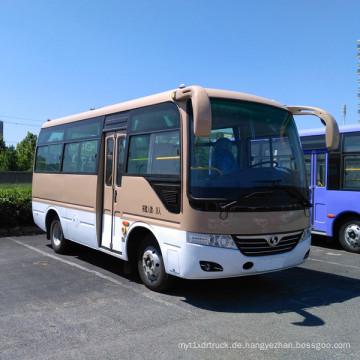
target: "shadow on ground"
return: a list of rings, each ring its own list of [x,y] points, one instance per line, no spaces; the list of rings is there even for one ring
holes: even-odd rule
[[[289,312],[294,312],[300,315],[304,320],[292,324],[294,325],[308,327],[324,325],[324,320],[312,314],[309,310],[316,307],[322,307],[337,303],[341,303],[360,296],[360,280],[355,279],[320,271],[316,271],[302,267],[298,267],[290,269],[261,275],[215,280],[191,280],[177,279],[174,287],[165,294],[157,295],[165,298],[174,297],[179,298],[185,303],[195,307],[209,311],[231,313],[274,313],[281,314]],[[74,244],[68,256],[73,256],[84,262],[88,263],[126,279],[130,282],[141,284],[140,278],[136,275],[124,275],[122,268],[122,261],[106,254],[78,245]],[[148,291],[144,286],[144,292]]]

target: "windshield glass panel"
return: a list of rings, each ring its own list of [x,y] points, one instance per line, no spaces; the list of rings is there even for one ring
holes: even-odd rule
[[[250,201],[249,195],[257,191],[257,196],[251,196],[251,202],[260,197],[264,203],[264,193],[270,194],[266,199],[277,197],[288,199],[293,192],[285,191],[286,187],[296,188],[306,196],[306,182],[303,156],[297,131],[292,115],[286,110],[261,104],[219,99],[212,99],[212,128],[211,135],[206,138],[195,137],[192,130],[190,146],[190,195],[192,199],[206,199],[237,200],[246,198]]]

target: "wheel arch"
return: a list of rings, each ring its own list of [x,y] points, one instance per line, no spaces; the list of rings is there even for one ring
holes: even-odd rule
[[[50,228],[51,224],[54,219],[54,218],[58,218],[61,221],[60,217],[57,211],[53,208],[49,208],[47,211],[45,222],[47,239],[50,240]]]
[[[332,227],[333,234],[332,234],[334,239],[338,241],[339,241],[339,231],[343,223],[344,224],[347,220],[352,219],[356,219],[360,221],[360,214],[356,212],[345,212],[336,217],[336,218],[333,224],[333,229]]]
[[[129,231],[126,242],[126,253],[128,261],[132,264],[136,264],[137,256],[137,252],[140,244],[143,238],[148,235],[151,235],[158,244],[161,250],[160,244],[154,232],[148,225],[144,224],[133,224]]]

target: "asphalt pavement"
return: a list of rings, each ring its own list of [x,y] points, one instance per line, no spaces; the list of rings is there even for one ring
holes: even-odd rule
[[[123,275],[121,260],[78,245],[74,246],[68,255],[55,255],[46,236],[42,235],[0,237],[0,359],[143,359],[327,359],[357,359],[360,353],[359,334],[360,290],[360,255],[348,253],[339,248],[316,240],[307,263],[292,269],[256,276],[212,281],[177,281],[176,287],[166,294],[153,293],[144,287],[136,275]]]

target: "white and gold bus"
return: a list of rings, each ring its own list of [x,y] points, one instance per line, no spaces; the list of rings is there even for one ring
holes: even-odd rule
[[[310,205],[302,150],[293,115],[310,114],[318,116],[326,126],[326,142],[329,149],[337,148],[338,128],[332,116],[319,108],[287,106],[260,97],[229,91],[182,86],[175,90],[47,122],[42,127],[38,138],[33,177],[33,215],[35,223],[46,232],[56,253],[64,253],[70,242],[76,242],[123,259],[127,271],[137,269],[144,284],[153,291],[164,291],[175,277],[190,279],[206,279],[232,277],[262,273],[289,268],[305,262],[310,250]]]

